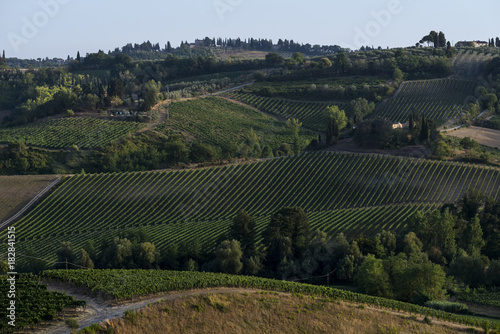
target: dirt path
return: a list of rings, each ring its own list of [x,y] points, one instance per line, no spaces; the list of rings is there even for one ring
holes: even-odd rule
[[[135,302],[131,302],[118,305],[111,305],[102,300],[90,297],[82,294],[75,289],[64,285],[57,285],[53,283],[49,283],[49,291],[56,291],[63,292],[80,300],[86,301],[87,305],[81,316],[77,318],[80,329],[96,323],[100,323],[109,320],[122,317],[127,310],[136,310],[161,301],[174,301],[181,298],[192,296],[227,293],[252,292],[263,291],[259,289],[229,288],[218,288],[199,290],[178,291],[164,294],[158,294],[148,298]],[[41,332],[41,334],[61,334],[68,333],[68,328],[64,323],[59,325],[52,327]]]

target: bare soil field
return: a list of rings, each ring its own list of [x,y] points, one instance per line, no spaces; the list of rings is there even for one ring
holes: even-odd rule
[[[58,177],[57,175],[23,175],[21,176],[0,176],[0,222],[5,220],[14,214],[30,201],[34,196]]]
[[[479,127],[472,126],[470,127],[464,127],[446,134],[448,135],[460,138],[469,137],[474,140],[483,145],[495,148],[500,148],[500,131],[498,130],[491,129]]]

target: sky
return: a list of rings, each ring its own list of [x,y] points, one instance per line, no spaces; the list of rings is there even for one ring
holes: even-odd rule
[[[58,58],[75,57],[78,51],[83,55],[100,50],[108,51],[132,43],[141,43],[148,40],[163,47],[168,40],[176,47],[183,41],[193,42],[197,38],[211,37],[243,38],[268,38],[275,43],[280,39],[292,39],[296,42],[325,45],[338,45],[356,50],[363,45],[387,47],[404,47],[413,45],[432,30],[444,32],[448,40],[454,43],[461,40],[486,40],[500,35],[500,25],[497,18],[500,7],[500,0],[455,1],[433,0],[363,0],[338,1],[332,0],[182,0],[178,1],[158,0],[133,1],[129,0],[3,0],[0,9],[0,51],[5,50],[7,57],[28,58]]]

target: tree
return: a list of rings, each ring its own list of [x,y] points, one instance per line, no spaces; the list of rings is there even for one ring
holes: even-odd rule
[[[360,288],[363,293],[388,298],[392,297],[391,285],[390,287],[389,276],[385,270],[383,265],[383,261],[375,258],[374,254],[369,254],[358,269],[355,275],[354,280],[355,284]]]
[[[81,63],[81,58],[79,50],[77,53],[76,59],[78,63]]]
[[[409,302],[418,302],[419,295],[423,296],[427,299],[442,299],[446,296],[446,291],[444,288],[446,281],[446,275],[441,266],[431,263],[416,263],[407,267],[403,272],[396,284],[399,285],[397,289],[400,293],[398,299]]]
[[[268,53],[265,58],[266,64],[270,66],[278,66],[282,64],[283,64],[285,59],[279,54],[275,52],[270,52],[272,53]]]
[[[349,58],[346,54],[345,52],[340,52],[335,56],[334,63],[335,67],[337,70],[337,72],[341,72],[342,73],[347,72],[351,65],[350,59]]]
[[[155,245],[150,242],[141,243],[134,249],[135,265],[143,269],[151,269],[155,267],[158,262],[159,254],[156,250]]]
[[[94,267],[94,263],[87,252],[82,248],[80,252],[80,254],[78,264],[82,267],[86,268],[87,269],[93,269]]]
[[[237,214],[235,218],[233,219],[233,223],[230,228],[230,238],[239,241],[242,250],[245,258],[249,258],[255,255],[256,251],[256,233],[255,228],[256,224],[252,216],[250,216],[245,210],[240,210]]]
[[[404,76],[402,71],[398,68],[396,68],[393,73],[393,77],[394,81],[398,83],[398,84],[402,82]]]
[[[320,64],[321,68],[325,69],[328,68],[332,67],[332,63],[329,59],[325,57],[320,60]]]
[[[324,115],[327,120],[329,120],[333,118],[336,122],[340,132],[342,130],[346,127],[348,120],[344,110],[340,110],[340,109],[337,105],[333,105],[326,108]]]
[[[358,98],[356,99],[351,101],[350,105],[354,115],[355,122],[358,123],[362,121],[364,117],[371,113],[375,108],[375,104],[373,102],[369,103],[366,99],[362,98]]]
[[[171,52],[172,51],[172,47],[170,41],[168,41],[166,46],[166,50],[167,52]]]
[[[7,64],[5,53],[5,50],[3,50],[3,53],[1,58],[0,59],[0,66],[6,66]]]
[[[216,253],[216,257],[215,261],[219,270],[224,273],[233,274],[238,274],[243,267],[243,263],[241,261],[243,253],[241,250],[239,241],[233,239],[232,241],[227,240],[223,241],[217,248]]]
[[[476,216],[479,212],[480,209],[484,202],[485,198],[481,192],[476,190],[470,187],[463,195],[459,201],[459,205],[461,208],[461,213],[465,220],[469,220]]]
[[[454,277],[457,281],[468,285],[474,288],[484,285],[486,278],[485,269],[485,265],[481,258],[466,256],[468,255],[462,255],[450,264],[448,274]]]
[[[333,144],[337,142],[340,136],[340,132],[339,127],[336,120],[334,118],[330,118],[328,124],[328,126],[326,136],[326,144],[328,145]]]
[[[465,251],[472,257],[479,257],[481,254],[481,250],[485,244],[483,237],[483,233],[480,222],[479,218],[476,216],[469,221],[461,239],[463,243]]]
[[[161,84],[159,81],[158,83],[154,80],[150,80],[142,86],[142,90],[141,95],[142,93],[143,102],[140,107],[140,110],[145,112],[150,111],[152,107],[156,105],[158,103],[159,99],[158,95],[160,90]]]
[[[446,45],[446,41],[445,34],[441,31],[440,30],[438,37],[439,47],[445,47]]]
[[[59,263],[56,266],[56,268],[61,269],[66,269],[71,268],[71,264],[69,263],[73,263],[75,262],[75,258],[73,252],[73,248],[71,242],[62,242],[61,245],[60,249],[56,252],[58,260]]]
[[[434,247],[442,251],[445,257],[450,261],[454,256],[457,249],[455,240],[456,236],[455,226],[456,224],[456,218],[450,210],[447,207],[442,214],[438,209],[428,213],[425,213],[420,211],[415,214],[409,224],[409,229],[415,232],[418,237],[424,244],[424,250],[429,250]]]
[[[214,147],[208,144],[201,143],[197,142],[196,142],[192,144],[191,148],[190,157],[192,161],[197,163],[211,161],[215,160],[217,157],[217,152]]]
[[[293,52],[292,58],[296,63],[300,65],[304,63],[305,62],[305,58],[304,54],[299,52],[295,52],[294,54]]]
[[[490,264],[486,273],[487,284],[490,286],[494,286],[496,287],[500,286],[500,260],[492,260]]]
[[[310,237],[309,222],[306,214],[300,207],[285,207],[271,216],[271,220],[264,234],[264,243],[267,249],[267,262],[272,267],[276,267],[283,258],[288,258],[291,256],[296,259],[301,259],[307,250],[309,235]]]

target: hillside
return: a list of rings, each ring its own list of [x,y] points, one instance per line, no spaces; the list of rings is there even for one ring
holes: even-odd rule
[[[309,153],[288,157],[269,159],[261,162],[210,168],[167,172],[78,175],[71,177],[34,209],[16,223],[20,249],[36,248],[38,254],[51,261],[55,261],[55,251],[62,241],[71,241],[77,250],[87,240],[114,235],[126,229],[144,228],[160,250],[172,242],[200,240],[202,244],[211,249],[220,235],[225,233],[237,210],[244,209],[256,218],[259,235],[268,223],[270,215],[285,206],[300,206],[308,213],[312,230],[320,228],[332,236],[342,231],[349,236],[362,234],[373,235],[383,229],[401,231],[413,211],[429,210],[441,204],[454,202],[469,188],[474,188],[498,199],[500,186],[500,172],[496,169],[470,165],[374,155],[330,153]]]
[[[250,108],[236,104],[218,97],[211,97],[171,103],[169,107],[169,117],[156,129],[166,134],[179,133],[188,141],[197,141],[214,145],[228,145],[229,143],[238,144],[248,141],[249,132],[253,130],[259,138],[262,146],[267,145],[274,149],[278,148],[282,143],[293,143],[292,131],[283,123]],[[312,133],[303,131],[301,135],[309,141],[317,136]]]
[[[131,311],[121,319],[114,319],[105,323],[101,328],[106,329],[113,329],[115,333],[156,333],[160,331],[166,333],[327,333],[396,333],[400,331],[407,333],[420,333],[424,332],[441,333],[450,333],[467,332],[465,326],[442,322],[426,324],[421,316],[411,319],[405,313],[389,312],[358,304],[340,302],[327,299],[281,293],[244,291],[229,293],[208,290],[206,295],[198,296],[190,296],[171,301],[160,302],[138,311]]]
[[[293,332],[297,332],[297,326],[308,332],[331,332],[334,327],[343,333],[358,332],[362,329],[375,328],[375,333],[398,332],[413,333],[432,328],[433,333],[452,333],[469,331],[471,326],[480,328],[488,324],[492,328],[499,327],[493,323],[463,315],[452,314],[416,305],[320,286],[261,278],[210,273],[134,270],[96,270],[92,271],[78,270],[46,271],[43,275],[53,290],[64,291],[86,300],[92,314],[81,317],[79,323],[99,331],[113,328],[120,333],[131,333],[140,328],[141,333],[150,333],[153,328],[173,332],[199,332],[200,327],[207,333],[224,327],[226,332],[266,332],[273,333],[288,328]],[[112,318],[124,312],[125,316],[121,319],[102,322],[105,318]],[[81,292],[105,297],[91,299]],[[48,333],[62,333],[60,328]],[[272,330],[277,323],[281,327]],[[148,307],[138,310],[148,303]]]
[[[459,115],[461,110],[467,103],[475,101],[475,90],[477,83],[473,81],[458,79],[440,79],[436,80],[408,81],[402,83],[400,88],[396,95],[380,104],[371,116],[386,118],[394,122],[399,122],[403,123],[408,122],[411,111],[418,110],[428,118],[434,120],[445,120],[453,117]]]
[[[57,175],[39,175],[41,176],[33,175],[26,175],[24,176],[0,176],[0,204],[0,222],[2,222],[17,212],[33,198],[37,194],[57,178]]]

